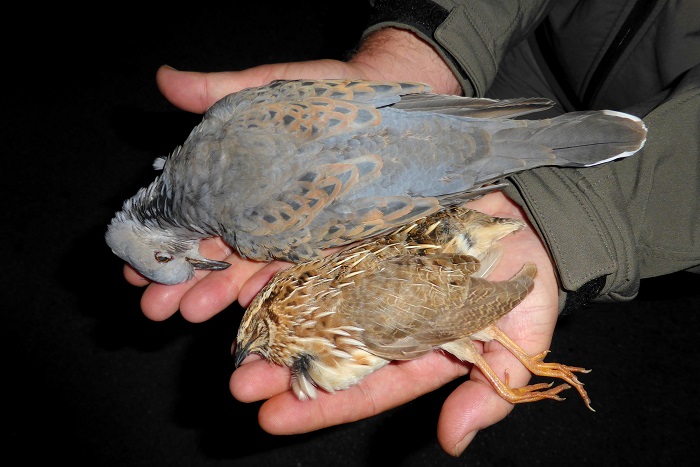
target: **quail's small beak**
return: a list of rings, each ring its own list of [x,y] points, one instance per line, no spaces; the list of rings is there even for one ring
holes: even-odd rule
[[[234,367],[237,368],[248,355],[251,344],[251,341],[242,346],[237,345],[235,349],[234,356]]]
[[[209,270],[216,271],[223,270],[229,267],[230,263],[226,262],[207,259],[196,259],[187,257],[186,259],[195,269],[204,270]]]

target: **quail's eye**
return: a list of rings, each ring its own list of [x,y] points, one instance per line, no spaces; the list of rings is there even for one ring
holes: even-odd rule
[[[172,255],[160,252],[155,252],[155,257],[156,261],[163,264],[168,262],[172,260],[173,259]]]

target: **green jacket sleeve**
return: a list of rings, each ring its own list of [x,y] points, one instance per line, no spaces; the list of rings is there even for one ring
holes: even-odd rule
[[[609,82],[618,87],[626,69],[637,79],[630,86],[661,82],[655,95],[640,96],[639,100],[616,109],[642,117],[648,128],[648,137],[644,148],[632,157],[593,168],[581,169],[539,168],[511,177],[506,193],[522,206],[548,248],[559,273],[562,307],[566,300],[584,302],[590,299],[623,301],[633,299],[638,292],[641,279],[693,268],[700,264],[700,84],[699,45],[693,42],[698,35],[697,23],[688,19],[695,16],[671,11],[672,3],[660,2],[648,9],[648,24],[663,22],[652,36],[645,30],[638,36],[644,43],[632,49],[650,61],[646,66],[636,60],[620,61],[619,71]],[[500,62],[509,49],[528,37],[557,2],[535,1],[457,0],[376,0],[367,34],[377,29],[392,26],[410,29],[434,46],[460,81],[466,95],[483,96],[493,82]],[[612,41],[619,24],[601,25],[587,37]],[[559,22],[565,24],[575,16],[569,15]],[[592,24],[589,20],[580,22],[587,28]],[[680,37],[684,42],[672,42],[672,37]],[[605,2],[596,2],[603,8],[611,6]],[[597,58],[589,53],[592,64]],[[610,91],[610,97],[621,94]]]
[[[648,128],[647,141],[642,150],[628,158],[596,167],[584,169],[537,169],[510,177],[511,185],[505,190],[508,195],[522,205],[546,244],[556,264],[564,291],[575,291],[599,277],[605,279],[597,293],[599,299],[621,301],[633,299],[638,292],[640,279],[690,269],[700,264],[700,65],[685,74],[675,87],[649,101],[624,110],[642,117]]]

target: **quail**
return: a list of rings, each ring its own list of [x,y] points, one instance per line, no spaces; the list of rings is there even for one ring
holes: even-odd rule
[[[206,258],[199,252],[199,243],[203,238],[220,237],[244,258],[265,261],[276,259],[298,262],[318,257],[323,249],[347,245],[389,232],[411,222],[503,186],[507,175],[541,166],[588,167],[633,155],[646,141],[646,127],[639,117],[607,110],[568,113],[551,119],[525,119],[529,114],[551,107],[554,103],[541,97],[498,100],[432,94],[429,87],[419,83],[352,80],[283,80],[233,93],[214,104],[180,147],[170,155],[156,160],[155,167],[162,170],[152,183],[127,200],[109,223],[104,239],[113,252],[147,278],[167,285],[189,281],[196,269],[221,270],[230,264]]]
[[[392,361],[414,359],[438,348],[478,367],[502,398],[512,403],[530,402],[545,399],[561,400],[559,393],[574,386],[591,411],[590,400],[576,374],[590,371],[583,368],[543,362],[547,351],[531,357],[503,333],[495,323],[524,299],[532,289],[537,267],[528,263],[510,280],[495,282],[486,277],[500,257],[500,239],[521,229],[525,225],[517,220],[493,217],[462,207],[452,207],[397,229],[388,235],[364,241],[332,255],[300,263],[278,272],[249,305],[241,321],[233,348],[236,367],[251,353],[259,354],[268,361],[291,369],[291,388],[300,401],[317,397],[317,387],[332,393],[352,386],[371,373]],[[474,340],[499,342],[533,374],[562,379],[565,384],[541,383],[510,389],[507,375],[504,381],[491,369],[474,345]]]

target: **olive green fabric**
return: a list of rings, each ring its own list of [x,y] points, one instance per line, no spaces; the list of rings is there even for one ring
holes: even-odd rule
[[[411,1],[408,16],[399,1],[377,0],[374,8],[381,12],[366,33],[389,26],[411,29],[433,45],[453,69],[466,94],[499,98],[545,96],[559,103],[552,113],[588,108],[621,110],[642,117],[649,129],[646,146],[632,157],[597,167],[582,169],[540,168],[512,177],[506,193],[522,206],[548,248],[558,270],[563,299],[569,294],[605,278],[597,299],[621,301],[636,297],[640,279],[695,268],[700,264],[700,20],[696,2],[600,0],[521,1],[465,0]],[[421,8],[445,13],[432,32],[426,29],[426,21],[413,21],[410,15],[420,15]],[[540,34],[546,28],[546,43]]]
[[[700,66],[691,71],[662,103],[643,118],[648,127],[647,143],[643,149],[632,157],[594,168],[566,170],[557,169],[535,170],[512,177],[512,184],[505,192],[523,205],[548,247],[558,269],[562,286],[566,290],[576,290],[591,279],[605,274],[607,281],[601,292],[602,297],[617,300],[627,300],[636,296],[640,278],[657,276],[688,269],[700,264],[700,146],[698,142],[700,123]]]

